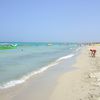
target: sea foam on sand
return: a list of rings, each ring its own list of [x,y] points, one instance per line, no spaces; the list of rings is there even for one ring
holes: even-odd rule
[[[13,80],[4,84],[1,86],[0,85],[0,89],[4,89],[9,88],[15,86],[19,84],[22,84],[23,83],[31,77],[35,75],[39,74],[47,70],[47,69],[60,63],[60,61],[71,58],[72,57],[76,55],[74,54],[69,54],[69,55],[61,57],[54,62],[48,65],[43,67],[36,71],[34,71],[31,73],[27,75],[22,77],[21,79],[17,80]]]

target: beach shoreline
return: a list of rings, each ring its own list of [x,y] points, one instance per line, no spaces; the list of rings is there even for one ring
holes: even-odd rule
[[[97,48],[97,53],[95,58],[91,58],[89,54],[89,48],[92,48],[89,46],[85,46],[87,47],[83,47],[81,51],[77,57],[72,61],[72,59],[68,59],[63,61],[58,65],[56,65],[53,67],[52,67],[43,73],[30,78],[28,81],[22,84],[12,88],[6,89],[2,91],[0,91],[0,99],[3,100],[19,100],[21,97],[21,100],[100,100],[100,82],[99,84],[100,76],[100,67],[99,69],[100,64],[99,59],[100,61],[100,51],[99,53],[100,48],[99,46],[95,46],[96,50]],[[66,66],[70,66],[73,64],[73,67],[69,68],[69,70],[66,70]],[[71,62],[69,65],[67,61]]]
[[[5,100],[17,100],[21,98],[23,100],[31,100],[33,98],[36,100],[49,100],[49,98],[51,95],[55,87],[56,87],[57,81],[60,75],[62,75],[62,73],[66,73],[64,72],[72,70],[74,69],[70,66],[75,62],[76,58],[78,52],[79,54],[78,50],[75,54],[76,55],[69,55],[62,57],[58,59],[57,58],[57,62],[59,62],[59,63],[53,66],[48,68],[48,70],[42,72],[42,73],[34,75],[27,80],[27,81],[23,83],[9,88],[5,88],[0,90],[0,99]]]
[[[86,46],[82,51],[80,55],[78,57],[75,64],[72,66],[76,68],[76,70],[65,73],[59,78],[58,83],[56,86],[56,87],[50,99],[51,100],[100,100],[100,61],[99,63],[100,59],[100,47],[98,46],[94,46],[95,49],[96,47],[97,53],[95,58],[90,57],[89,50],[92,47],[90,46]]]
[[[4,89],[12,87],[23,83],[30,79],[30,77],[32,77],[38,74],[40,74],[47,70],[51,67],[55,66],[55,65],[60,63],[62,60],[72,58],[79,49],[80,48],[78,44],[71,44],[71,43],[67,45],[68,44],[62,44],[55,43],[51,46],[48,46],[48,43],[20,43],[19,41],[18,46],[16,49],[6,50],[0,50],[0,89]]]

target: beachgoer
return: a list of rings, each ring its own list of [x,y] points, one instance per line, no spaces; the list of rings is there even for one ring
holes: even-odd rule
[[[96,53],[96,49],[90,49],[91,55],[91,57],[95,57]]]
[[[95,57],[96,53],[96,49],[94,49],[92,50],[93,54],[93,57]]]

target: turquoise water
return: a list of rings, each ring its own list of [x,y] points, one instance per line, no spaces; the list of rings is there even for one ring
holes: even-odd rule
[[[16,43],[18,44],[17,49],[5,50],[0,50],[0,84],[1,88],[5,87],[10,87],[11,85],[13,86],[18,83],[18,84],[25,81],[24,80],[29,78],[31,76],[35,74],[39,73],[43,71],[49,67],[52,66],[54,66],[50,64],[54,64],[54,65],[59,62],[61,60],[65,59],[69,57],[72,57],[75,53],[79,46],[78,44],[64,43],[50,43],[52,44],[46,43]],[[23,80],[19,81],[22,77],[23,77]],[[34,74],[31,73],[35,72],[34,73]],[[25,77],[26,76],[27,76],[29,77]],[[66,57],[63,57],[64,56]]]

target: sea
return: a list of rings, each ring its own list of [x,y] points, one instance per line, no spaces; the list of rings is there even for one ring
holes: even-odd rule
[[[0,89],[3,89],[18,85],[19,84],[21,84],[28,80],[29,78],[35,75],[40,74],[45,71],[49,69],[49,68],[54,66],[58,64],[65,59],[68,59],[74,56],[75,56],[76,52],[78,52],[79,49],[80,51],[80,45],[76,43],[56,43],[32,42],[11,42],[8,44],[17,44],[17,48],[15,49],[0,50]]]

